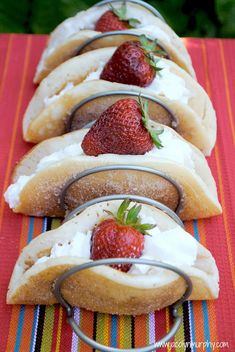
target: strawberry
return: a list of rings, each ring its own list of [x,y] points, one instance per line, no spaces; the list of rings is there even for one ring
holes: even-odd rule
[[[141,224],[139,216],[141,209],[141,205],[134,204],[129,210],[130,200],[126,200],[121,203],[116,216],[110,212],[107,211],[112,217],[101,222],[97,225],[95,227],[92,234],[91,255],[91,259],[96,260],[110,258],[138,258],[142,255],[144,247],[144,235],[147,235],[149,230],[156,226],[152,224]],[[111,266],[126,273],[130,269],[131,265],[127,264],[119,264]]]
[[[96,24],[95,29],[96,31],[105,32],[120,30],[123,30],[136,27],[136,25],[140,23],[137,19],[132,18],[128,19],[127,14],[127,9],[125,1],[119,9],[115,8],[110,4],[110,6],[111,10],[106,11],[99,19]]]
[[[124,30],[129,28],[128,22],[120,20],[110,9],[109,11],[105,12],[96,23],[95,30],[101,32],[106,32],[118,30]]]
[[[130,98],[126,99],[122,99],[113,104],[105,111],[101,115],[85,136],[82,142],[82,148],[85,154],[95,156],[108,153],[119,154],[130,154],[139,155],[144,154],[152,149],[155,144],[158,148],[162,147],[159,136],[164,130],[154,130],[149,126],[148,107],[148,102],[146,101],[143,103],[140,98],[139,103],[133,99]]]
[[[158,60],[153,53],[159,53],[156,41],[150,41],[146,36],[142,35],[139,40],[133,41],[129,41],[125,42],[118,47],[110,59],[106,64],[100,76],[101,79],[113,82],[136,85],[140,87],[145,87],[151,84],[156,75],[161,69],[157,65]]]

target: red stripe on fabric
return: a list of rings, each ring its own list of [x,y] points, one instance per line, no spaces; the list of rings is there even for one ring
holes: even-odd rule
[[[208,88],[210,90],[210,94],[216,102],[215,103],[218,114],[218,140],[215,151],[215,155],[218,179],[218,187],[220,190],[221,200],[223,208],[223,216],[227,247],[231,271],[234,287],[235,289],[235,280],[234,263],[235,263],[233,255],[235,252],[235,239],[233,235],[235,228],[235,223],[232,223],[229,214],[235,214],[235,195],[232,191],[234,184],[234,177],[230,170],[235,170],[235,155],[233,146],[233,142],[231,134],[231,128],[228,114],[225,118],[223,112],[225,111],[229,112],[228,101],[225,93],[225,99],[226,105],[223,111],[221,106],[223,104],[218,104],[218,100],[214,98],[214,94],[216,94],[216,90],[211,89],[217,83],[220,87],[225,81],[223,78],[224,71],[222,65],[220,65],[221,69],[221,80],[219,85],[219,82],[213,82],[214,76],[209,79]],[[205,53],[208,67],[214,62],[211,58],[215,59],[215,52],[213,56],[213,49],[210,47],[210,54],[208,54],[208,42],[206,48],[207,49]],[[216,47],[212,48],[217,52]],[[220,55],[218,59],[222,59]],[[227,138],[223,138],[225,134]]]
[[[18,305],[13,307],[11,312],[10,319],[9,332],[7,342],[6,351],[10,351],[14,349],[15,343],[16,334],[18,326],[18,319],[20,310],[20,306]],[[18,252],[17,254],[19,254],[23,248],[24,248],[27,243],[28,231],[29,222],[29,218],[24,216],[22,219],[22,223],[20,233],[20,238]],[[4,304],[4,305],[8,310],[10,308]]]
[[[227,107],[228,114],[230,125],[233,141],[233,147],[235,144],[235,124],[234,117],[232,109],[231,98],[230,89],[229,91],[228,75],[230,75],[230,72],[228,72],[225,61],[225,56],[223,44],[222,40],[219,40],[219,45],[221,60],[223,74],[224,80],[225,91]]]
[[[2,336],[2,343],[5,347],[11,316],[11,308],[5,305],[5,298],[10,277],[16,259],[19,251],[19,237],[21,232],[22,222],[22,217],[17,215],[12,214],[12,213],[8,208],[3,219],[3,210],[2,209],[3,203],[3,199],[1,199],[2,203],[0,213],[0,221],[2,225],[1,234],[0,256],[1,268],[4,268],[4,272],[2,273],[1,296],[0,314],[1,321],[4,321],[3,331],[1,332]],[[5,177],[5,170],[7,166],[8,155],[8,151],[10,147],[11,134],[12,132],[8,125],[14,125],[15,113],[15,107],[17,104],[19,96],[16,93],[19,89],[22,83],[23,77],[23,73],[21,69],[18,73],[13,69],[15,61],[12,55],[9,58],[8,67],[5,72],[4,85],[5,89],[3,90],[0,108],[0,116],[6,117],[1,119],[0,139],[1,143],[1,157],[0,161],[1,165],[0,171],[1,175],[0,180],[0,187],[2,188]],[[22,68],[25,59],[26,43],[25,41],[20,43],[16,40],[16,36],[12,36],[12,52],[18,50],[18,58],[21,63]],[[12,75],[12,70],[13,70],[16,78],[18,78],[17,82],[15,82],[15,90],[11,83],[14,78]],[[10,91],[12,95],[12,99],[10,102],[8,96]],[[13,308],[13,313],[16,312]]]
[[[230,317],[232,320],[231,312],[235,297],[230,295],[235,292],[232,286],[231,275],[234,276],[234,269],[232,253],[235,253],[234,239],[231,235],[234,231],[234,222],[230,215],[234,213],[234,204],[235,196],[230,190],[229,184],[233,185],[233,175],[235,171],[235,162],[234,153],[231,154],[233,148],[233,144],[228,113],[227,102],[225,88],[224,72],[221,61],[221,56],[218,49],[218,41],[214,40],[213,41],[207,40],[204,45],[205,59],[205,72],[210,67],[214,74],[207,77],[207,88],[217,111],[218,131],[218,137],[214,155],[215,156],[213,165],[216,169],[218,187],[221,198],[223,209],[223,216],[208,220],[208,227],[207,231],[211,232],[207,235],[209,247],[215,255],[220,274],[220,295],[219,300],[215,303],[217,320],[218,322],[217,334],[220,341],[227,341],[226,337],[231,330]],[[211,238],[211,233],[215,235]]]
[[[162,338],[166,333],[166,328],[167,330],[166,323],[166,311],[167,310],[163,309],[162,310],[155,312],[155,332],[156,340],[158,340]],[[160,348],[159,351],[161,352],[166,351],[166,348]]]
[[[23,142],[21,136],[21,121],[23,110],[26,106],[29,98],[27,91],[32,96],[33,90],[32,83],[27,81],[29,71],[34,72],[37,59],[40,58],[35,56],[36,51],[34,50],[29,57],[30,64],[28,66],[28,70],[25,70],[24,89],[22,85],[26,47],[29,42],[30,36],[9,35],[12,44],[8,46],[9,53],[9,59],[8,64],[5,64],[4,74],[1,81],[4,86],[2,93],[0,107],[1,124],[0,135],[1,152],[0,155],[0,190],[2,190],[5,177],[6,166],[9,163],[10,172],[13,167],[14,163],[31,147]],[[1,218],[2,225],[0,237],[0,257],[1,267],[5,270],[1,273],[0,306],[0,320],[4,321],[1,332],[1,347],[6,351],[6,340],[8,336],[9,327],[11,316],[11,307],[5,304],[5,299],[7,288],[13,268],[19,252],[19,242],[23,216],[15,214],[6,206],[3,219]],[[8,162],[8,157],[12,136],[12,128],[9,127],[14,125],[16,114],[16,109],[17,103],[20,115],[17,125],[17,137],[14,142],[14,148],[12,160]],[[22,89],[22,102],[19,101],[20,93],[20,86]],[[22,109],[19,109],[19,104],[21,104]],[[46,38],[42,38],[44,44]],[[16,323],[19,319],[15,317]],[[17,52],[17,56],[12,54]],[[40,234],[41,228],[38,232]],[[14,333],[11,338],[13,339]],[[32,66],[33,61],[34,67]]]
[[[70,351],[71,350],[72,336],[72,330],[70,326],[66,321],[66,318],[64,310],[63,313],[62,328],[61,335],[60,348],[57,350],[63,352],[66,350],[66,351]]]
[[[29,55],[31,44],[31,37],[28,37],[25,48],[23,47],[25,50],[25,56],[24,52],[22,54],[24,57],[22,73],[19,89],[19,95],[17,96],[17,100],[15,113],[12,130],[10,130],[11,134],[10,141],[8,148],[7,160],[5,168],[5,177],[3,185],[3,189],[5,189],[9,182],[13,163],[17,161],[13,159],[16,155],[15,151],[17,147],[17,141],[19,135],[18,132],[21,127],[21,122],[19,118],[20,114],[20,111],[22,103],[22,99],[24,95],[24,88],[27,74],[27,70],[29,62]],[[1,229],[3,214],[4,214],[5,204],[3,197],[1,200],[0,217],[0,227]],[[7,106],[8,108],[12,104],[8,96]],[[13,81],[17,78],[11,76],[9,79]],[[9,132],[9,120],[8,123],[7,129]],[[15,48],[19,50],[19,48]],[[18,43],[18,41],[15,42]]]
[[[134,335],[135,347],[142,347],[147,345],[148,341],[147,330],[146,332],[147,326],[147,320],[145,315],[143,315],[135,317],[135,323],[134,321],[135,326]]]
[[[11,52],[12,40],[12,35],[0,35],[0,54],[1,52],[0,59],[0,75],[1,79],[0,84],[0,99],[4,88],[4,87],[6,75],[8,68],[9,60]]]
[[[94,317],[94,313],[90,311],[87,311],[83,309],[81,312],[82,316],[81,326],[80,326],[82,330],[88,337],[93,338],[93,331]],[[91,352],[94,350],[82,341],[80,343],[80,352]]]

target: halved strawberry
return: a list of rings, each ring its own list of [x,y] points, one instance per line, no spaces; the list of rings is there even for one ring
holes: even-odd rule
[[[141,224],[139,214],[141,210],[141,205],[134,204],[129,210],[130,200],[126,200],[121,203],[116,215],[113,214],[107,211],[113,218],[107,219],[101,222],[97,225],[95,227],[92,234],[91,257],[94,260],[110,258],[138,258],[142,255],[144,247],[144,235],[148,234],[147,231],[155,227],[155,224]],[[120,264],[111,266],[126,273],[130,269],[131,265]]]
[[[96,122],[85,136],[81,145],[85,154],[95,156],[108,153],[119,154],[130,154],[139,155],[144,154],[152,149],[155,144],[158,148],[162,147],[159,136],[164,130],[154,130],[150,127],[148,113],[148,102],[145,100],[144,104],[140,98],[139,103],[133,99],[129,98],[127,99],[122,99],[113,104],[105,111],[104,111]]]
[[[128,41],[120,45],[106,64],[100,76],[101,79],[113,82],[140,86],[141,87],[145,87],[151,84],[156,75],[161,69],[157,66],[158,58],[154,54],[159,53],[157,42],[149,40],[145,35],[141,35],[139,40],[133,41]]]
[[[96,24],[95,29],[96,31],[105,32],[113,31],[118,30],[123,30],[136,27],[136,25],[140,23],[140,21],[136,19],[127,17],[127,9],[125,1],[119,9],[115,8],[110,4],[111,9],[105,12],[99,19]]]

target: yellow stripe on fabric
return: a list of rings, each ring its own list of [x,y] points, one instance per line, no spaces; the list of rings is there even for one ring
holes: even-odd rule
[[[169,312],[169,308],[166,308],[166,332],[168,333],[170,329],[170,319]],[[171,348],[169,343],[167,346],[167,351],[171,351]]]
[[[96,339],[98,343],[104,344],[104,336],[105,320],[105,314],[99,313],[97,314],[96,331]]]
[[[61,219],[54,218],[56,219],[52,219],[51,228],[51,229],[55,229],[59,227],[61,224]]]
[[[110,323],[111,316],[107,314],[105,314],[104,317],[104,345],[110,345],[110,331],[111,331],[110,327],[111,321]]]
[[[131,340],[131,317],[129,316],[120,316],[119,320],[120,324],[120,348],[131,348],[132,341]]]
[[[175,336],[175,342],[181,343],[176,345],[178,345],[181,347],[175,347],[176,352],[184,352],[185,350],[184,345],[183,347],[184,337],[184,326],[183,321],[182,319],[182,323],[180,327]],[[181,305],[178,309],[178,313],[182,318],[183,316],[183,308]],[[181,345],[182,343],[182,347]]]
[[[63,309],[61,305],[59,308],[59,318],[57,330],[56,335],[57,336],[56,347],[55,352],[59,352],[60,350],[61,337],[62,327],[63,313]]]
[[[96,340],[102,344],[107,345],[107,346],[110,345],[110,324],[111,324],[110,320],[110,316],[107,314],[98,313],[97,317],[96,334]]]
[[[42,338],[41,347],[40,351],[42,352],[51,350],[52,340],[53,333],[54,315],[54,306],[47,306],[45,312],[44,324],[43,329],[43,334]]]
[[[16,138],[18,131],[18,127],[20,112],[25,84],[27,76],[28,75],[26,75],[29,62],[29,60],[31,45],[32,38],[30,35],[28,38],[27,36],[27,41],[24,60],[22,72],[22,76],[20,84],[19,93],[16,107],[16,111],[14,119],[14,121],[12,129],[12,136],[11,140],[10,145],[6,170],[3,186],[4,191],[5,190],[9,182],[11,172],[12,162],[15,144]],[[5,202],[4,197],[2,197],[0,207],[0,228],[1,230],[4,210],[5,208]]]
[[[228,77],[225,60],[224,49],[223,45],[222,40],[218,40],[219,42],[220,55],[221,59],[223,74],[225,86],[226,100],[226,101],[228,112],[229,119],[232,133],[233,141],[234,145],[235,143],[235,125],[234,120],[231,103],[230,89],[229,88]]]

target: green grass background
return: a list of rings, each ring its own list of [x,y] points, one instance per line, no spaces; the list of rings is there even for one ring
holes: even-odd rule
[[[235,37],[235,0],[150,0],[148,2],[157,8],[165,18],[168,24],[181,36],[212,37]],[[31,33],[49,33],[58,24],[66,18],[73,15],[80,10],[85,9],[93,5],[96,1],[92,0],[0,0],[0,32]]]

